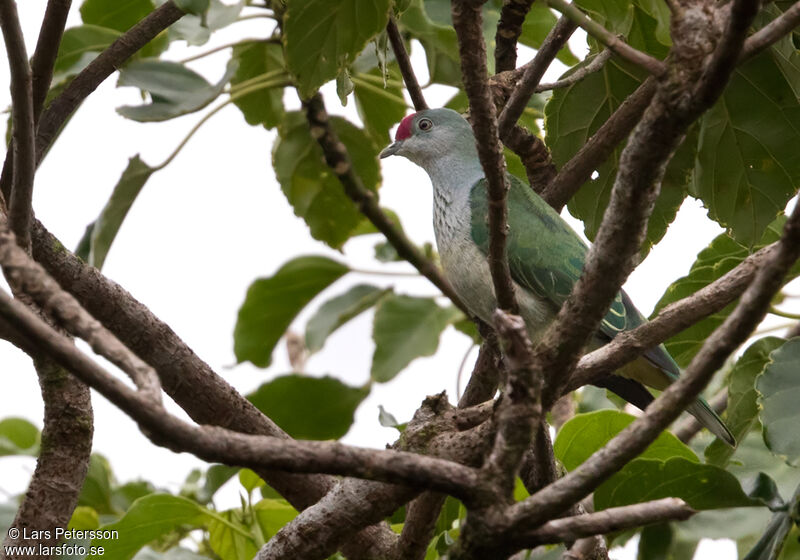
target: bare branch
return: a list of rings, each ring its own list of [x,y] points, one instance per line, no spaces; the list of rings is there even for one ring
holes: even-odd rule
[[[390,17],[387,26],[387,33],[407,90],[412,100],[414,107],[418,111],[428,108],[412,66],[401,35],[393,17]]]
[[[14,166],[13,185],[9,192],[3,189],[3,195],[8,202],[8,210],[11,227],[17,236],[17,242],[28,251],[30,247],[30,229],[32,214],[31,205],[36,164],[34,110],[32,94],[32,77],[23,35],[18,17],[15,0],[0,0],[0,24],[6,48],[11,78],[12,120],[12,136],[13,144],[11,152]]]
[[[479,158],[485,173],[489,206],[489,243],[488,260],[498,307],[511,313],[519,313],[506,255],[507,231],[507,215],[506,198],[509,186],[506,177],[506,167],[499,139],[494,105],[487,80],[486,49],[482,34],[481,3],[473,3],[466,0],[451,0],[453,23],[458,39],[462,73],[466,93],[469,100],[471,125],[474,131]]]
[[[741,59],[746,59],[758,54],[779,40],[784,37],[800,24],[800,2],[796,2],[791,6],[785,12],[758,31],[747,38],[744,44],[741,55]]]
[[[35,121],[39,120],[52,80],[54,66],[65,27],[72,0],[49,0],[42,22],[35,51],[31,63],[34,112]]]
[[[495,72],[515,69],[516,65],[517,53],[517,42],[522,30],[522,26],[534,0],[508,0],[504,1],[496,31],[495,40]]]
[[[469,312],[464,304],[460,300],[437,266],[420,252],[406,236],[404,232],[395,225],[379,206],[376,194],[365,187],[353,169],[347,149],[330,126],[322,98],[319,93],[309,99],[302,102],[312,135],[322,148],[327,164],[341,182],[345,192],[358,207],[359,211],[372,222],[378,230],[382,232],[398,253],[443,292],[452,302],[469,316]]]
[[[425,492],[409,503],[406,517],[395,554],[396,560],[424,560],[428,546],[433,536],[441,509],[447,496],[439,493]]]
[[[665,498],[658,500],[620,507],[610,508],[599,512],[556,519],[548,522],[536,529],[518,537],[518,544],[525,547],[537,546],[543,544],[566,542],[582,538],[624,530],[661,522],[686,520],[697,512],[679,498]]]
[[[652,78],[648,78],[630,95],[567,163],[561,168],[556,176],[540,195],[554,208],[559,211],[591,176],[594,171],[608,158],[620,142],[626,138],[640,119],[656,92],[657,82]]]
[[[653,347],[698,321],[722,309],[741,295],[750,283],[759,269],[776,249],[776,244],[772,244],[747,257],[743,262],[717,280],[699,290],[693,294],[662,309],[654,319],[635,329],[621,333],[613,340],[601,348],[582,357],[564,391],[570,391],[590,383],[636,358],[648,349]]]
[[[577,27],[577,24],[567,17],[562,16],[548,34],[534,57],[526,67],[524,74],[517,84],[498,119],[499,136],[503,139],[509,135],[512,129],[516,124],[540,82],[541,78],[552,63],[558,52],[566,43]]]
[[[504,144],[519,156],[525,168],[528,181],[535,192],[540,193],[553,179],[556,175],[556,168],[552,161],[551,153],[543,141],[523,127],[516,124],[503,139]]]
[[[617,55],[634,64],[641,67],[654,76],[662,76],[666,71],[666,65],[661,61],[645,53],[634,48],[620,40],[617,36],[607,30],[601,25],[593,21],[574,5],[569,3],[565,0],[547,0],[549,5],[569,18],[586,31],[590,35],[594,37]]]
[[[612,53],[609,49],[605,49],[599,53],[585,66],[578,69],[570,75],[553,83],[546,83],[540,84],[535,88],[535,92],[541,92],[564,88],[568,87],[577,83],[585,78],[589,75],[598,71],[602,68],[607,60],[611,57]]]

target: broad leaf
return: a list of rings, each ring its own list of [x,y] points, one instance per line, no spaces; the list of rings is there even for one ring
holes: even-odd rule
[[[264,538],[268,539],[275,535],[278,531],[297,516],[297,511],[283,499],[264,499],[255,504],[253,509],[258,523],[262,531]]]
[[[413,0],[400,19],[399,24],[419,40],[425,50],[429,75],[432,82],[441,83],[461,87],[460,63],[458,56],[458,46],[456,34],[452,26],[435,23],[427,14],[422,0]]]
[[[91,24],[123,32],[126,31],[154,10],[155,6],[152,0],[86,0],[81,4],[80,11],[82,21],[86,24]]]
[[[351,63],[367,44],[369,40],[385,28],[389,16],[390,0],[374,0],[366,3],[361,0],[342,0],[332,3],[327,0],[287,0],[283,28],[288,67],[296,79],[299,94],[304,98],[310,97],[320,86],[336,77],[340,69]]]
[[[233,58],[238,61],[238,67],[231,81],[232,86],[246,83],[251,84],[261,76],[284,68],[282,47],[278,44],[263,42],[249,42],[236,45],[233,49]],[[283,87],[259,90],[235,99],[234,103],[240,109],[248,124],[253,125],[260,124],[269,129],[275,127],[281,122],[284,113],[283,100]]]
[[[798,466],[800,458],[800,433],[798,429],[798,422],[800,395],[800,338],[795,338],[790,340],[770,355],[770,360],[757,380],[756,387],[759,393],[760,418],[763,428],[764,441],[772,452],[784,458],[790,465]]]
[[[545,108],[545,121],[548,144],[551,148],[554,162],[559,168],[571,159],[586,142],[620,105],[641,83],[644,74],[638,69],[612,58],[598,71],[569,87],[556,90]],[[694,164],[695,136],[689,134],[668,165],[661,187],[661,191],[649,222],[642,254],[646,255],[650,248],[662,238],[676,214],[686,195],[690,172]],[[616,176],[620,155],[624,145],[620,145],[608,160],[598,167],[593,178],[587,181],[568,204],[569,212],[584,222],[587,237],[593,240],[598,230],[608,203]],[[591,61],[591,57],[580,64],[576,69]]]
[[[117,513],[112,503],[112,487],[114,480],[110,465],[107,459],[96,453],[91,455],[88,470],[83,487],[79,496],[78,505],[91,507],[100,514],[110,514]]]
[[[95,222],[91,232],[88,263],[101,270],[111,246],[127,214],[136,198],[147,181],[156,170],[143,162],[138,154],[131,159],[115,187],[108,201]]]
[[[518,40],[521,44],[537,49],[539,48],[557,20],[557,18],[549,8],[546,3],[534,2],[524,20],[521,34]],[[569,46],[566,46],[559,51],[557,58],[566,65],[571,66],[576,64],[580,61],[570,50]]]
[[[131,62],[120,74],[118,86],[133,86],[150,93],[152,103],[135,106],[124,106],[117,108],[117,112],[127,118],[140,122],[164,121],[202,109],[219,96],[236,71],[236,60],[229,62],[225,73],[217,84],[210,84],[203,77],[180,63],[151,59]]]
[[[719,101],[701,119],[697,164],[690,188],[692,195],[702,199],[713,219],[729,230],[733,238],[748,247],[756,244],[768,226],[785,207],[800,183],[800,162],[795,148],[800,142],[800,104],[770,53],[763,53],[737,68]]]
[[[372,363],[371,376],[375,381],[384,382],[391,380],[415,358],[433,355],[437,350],[440,336],[446,326],[462,314],[453,308],[443,308],[437,305],[433,299],[391,295],[383,299],[376,310],[373,329],[373,339],[376,345]]]
[[[345,193],[342,185],[330,168],[325,164],[321,148],[311,135],[304,114],[297,112],[286,113],[283,123],[279,126],[279,138],[273,149],[273,167],[282,189],[297,215],[303,218],[309,226],[313,237],[335,248],[340,248],[343,244],[365,220],[355,205]],[[331,117],[329,122],[347,148],[353,162],[353,170],[370,190],[376,191],[381,181],[377,147],[366,133],[341,117]]]
[[[341,326],[361,313],[373,306],[391,290],[364,284],[360,284],[353,287],[346,292],[325,302],[308,322],[306,326],[305,340],[307,349],[313,353],[322,348],[328,336]]]
[[[12,417],[0,420],[0,457],[11,455],[27,455],[34,456],[38,455],[40,442],[40,433],[37,427],[25,419]]]
[[[573,470],[635,420],[633,416],[613,410],[601,410],[577,415],[561,426],[553,446],[554,454],[567,470]],[[675,457],[680,457],[690,461],[699,462],[693,451],[669,432],[662,432],[659,436],[639,457],[649,459],[666,460]]]
[[[402,90],[399,74],[394,68],[389,74],[390,78],[385,87],[379,69],[375,69],[367,73],[353,74],[351,78],[354,85],[354,95],[359,116],[364,123],[367,130],[376,141],[382,144],[388,143],[390,139],[389,130],[402,119],[406,112],[407,106]]]
[[[54,68],[54,73],[61,75],[75,74],[81,70],[98,54],[105,49],[121,35],[119,31],[95,25],[83,25],[65,30],[62,38]]]
[[[259,549],[252,534],[244,524],[244,520],[240,510],[229,510],[218,513],[214,518],[209,520],[208,527],[209,538],[208,542],[215,554],[222,560],[237,560],[254,558]]]
[[[188,44],[197,46],[206,43],[213,32],[228,26],[237,20],[247,0],[242,0],[228,5],[220,0],[180,0],[184,5],[183,9],[189,12],[169,28],[170,39],[179,39],[186,40]]]
[[[353,422],[355,410],[361,402],[369,393],[369,388],[350,387],[331,377],[316,378],[298,374],[282,376],[262,385],[247,397],[254,405],[294,438],[319,440],[338,439],[346,434]]]
[[[87,506],[77,506],[74,510],[69,523],[69,529],[88,530],[97,529],[100,525],[99,516],[96,510]]]
[[[234,334],[234,351],[239,362],[247,360],[261,367],[267,367],[271,362],[271,357],[274,347],[296,315],[319,293],[348,271],[346,266],[325,257],[317,256],[297,257],[282,266],[273,276],[256,280],[249,288],[244,302],[240,308]]]
[[[710,245],[699,253],[687,276],[678,279],[669,286],[662,297],[656,305],[653,315],[669,304],[689,296],[721,277],[743,261],[749,255],[749,251],[726,234],[722,234],[713,240]],[[669,339],[665,344],[669,352],[681,367],[686,367],[708,337],[725,319],[735,307],[735,302],[723,309],[696,323]],[[780,236],[786,218],[780,217],[771,224],[754,250],[776,241]],[[800,268],[796,264],[786,279],[787,282],[800,272]]]
[[[239,481],[243,488],[250,494],[256,489],[264,485],[265,481],[260,476],[250,469],[244,468],[239,471],[238,475]]]
[[[642,458],[634,459],[594,491],[595,508],[599,510],[669,497],[678,497],[685,501],[692,507],[699,510],[735,507],[758,506],[761,502],[747,496],[734,476],[719,467],[703,464],[680,457],[674,457],[666,461]]]
[[[136,552],[145,545],[166,534],[182,528],[199,528],[205,526],[211,518],[212,513],[195,502],[188,499],[166,494],[153,494],[137,500],[123,518],[113,524],[103,526],[102,530],[117,530],[119,539],[92,540],[92,546],[104,548],[104,555],[88,556],[89,560],[99,560],[104,557],[126,560],[133,557]]]
[[[758,414],[757,393],[755,389],[755,379],[761,372],[768,361],[770,353],[784,343],[784,339],[773,337],[768,337],[759,340],[752,344],[737,361],[729,375],[728,388],[728,402],[726,410],[725,422],[737,441],[741,441],[754,425],[757,419]],[[705,451],[705,456],[708,463],[724,467],[735,450],[717,438]]]

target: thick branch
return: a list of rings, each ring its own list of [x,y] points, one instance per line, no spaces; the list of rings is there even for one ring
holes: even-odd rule
[[[522,26],[534,0],[504,0],[495,36],[495,71],[498,72],[515,69],[516,65],[517,53],[517,42],[522,30]]]
[[[531,133],[524,127],[517,125],[503,138],[503,143],[515,153],[521,160],[525,168],[528,181],[535,192],[540,193],[553,179],[556,175],[556,168],[552,161],[551,153],[541,138]]]
[[[14,0],[0,0],[0,23],[7,53],[11,78],[12,147],[11,151],[14,170],[11,192],[3,190],[3,195],[7,200],[10,223],[20,246],[27,250],[30,246],[30,228],[32,213],[31,205],[36,164],[34,111],[32,92],[32,78],[25,44]]]
[[[423,110],[428,108],[412,66],[401,35],[394,18],[390,17],[387,27],[387,34],[400,69],[407,90],[414,106],[417,111]]]
[[[451,7],[454,27],[458,38],[462,75],[470,107],[470,119],[475,136],[478,155],[486,176],[489,210],[489,243],[488,260],[498,307],[510,313],[519,313],[506,255],[507,229],[507,214],[506,199],[508,188],[505,163],[499,139],[494,105],[487,80],[486,49],[482,34],[482,24],[481,5],[464,0],[452,0]]]
[[[562,16],[548,34],[531,62],[527,64],[524,74],[517,84],[498,119],[499,136],[504,140],[510,133],[523,113],[531,97],[534,93],[544,74],[550,66],[557,55],[558,51],[565,45],[577,27],[577,24],[567,17]]]
[[[360,212],[372,222],[378,230],[382,232],[398,253],[443,292],[460,309],[469,315],[467,308],[460,300],[437,266],[423,255],[383,211],[379,206],[376,194],[364,186],[360,178],[353,170],[352,163],[346,148],[329,124],[328,117],[321,95],[317,94],[310,99],[302,101],[312,134],[322,148],[327,164],[340,181],[346,193],[358,207]]]
[[[624,530],[661,522],[686,520],[697,512],[677,497],[664,499],[627,506],[611,508],[598,512],[552,520],[538,528],[516,538],[520,546],[530,547],[546,544],[574,541],[581,538]]]
[[[636,65],[641,67],[654,76],[662,76],[666,71],[666,65],[661,61],[643,52],[638,50],[623,42],[618,37],[584,14],[578,7],[563,0],[547,0],[549,5],[571,19],[588,33],[595,38],[620,57]]]
[[[741,59],[747,59],[761,52],[779,40],[784,37],[800,24],[800,2],[796,2],[791,6],[785,12],[745,40],[741,55]]]

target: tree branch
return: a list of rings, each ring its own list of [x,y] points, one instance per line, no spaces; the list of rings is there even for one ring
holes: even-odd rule
[[[339,140],[335,132],[329,125],[328,118],[321,95],[317,94],[311,98],[302,102],[312,135],[322,148],[327,164],[341,182],[345,192],[358,207],[359,211],[372,222],[379,231],[385,236],[401,257],[405,259],[444,293],[455,305],[469,316],[469,312],[435,264],[424,256],[382,210],[379,205],[376,194],[365,187],[353,169],[351,161],[345,145]]]
[[[11,151],[14,166],[13,185],[9,192],[3,190],[3,195],[8,202],[8,210],[11,227],[17,236],[17,242],[28,251],[30,247],[30,228],[32,213],[31,205],[36,164],[34,113],[31,72],[24,40],[14,0],[0,0],[0,24],[6,48],[11,78],[12,118],[12,135],[13,145]]]
[[[666,65],[661,61],[645,53],[634,48],[620,40],[617,36],[607,30],[601,25],[593,21],[574,5],[569,3],[565,0],[547,0],[549,5],[569,18],[591,35],[620,57],[636,65],[641,67],[654,76],[662,76],[666,71]]]
[[[34,115],[34,120],[38,122],[52,81],[54,66],[72,2],[71,0],[49,0],[43,19],[33,57],[31,62]]]
[[[800,2],[796,2],[780,16],[776,18],[746,39],[741,54],[741,60],[753,57],[769,47],[792,31],[796,27],[800,24]]]
[[[569,87],[577,83],[585,78],[589,75],[602,69],[606,61],[611,57],[612,53],[609,49],[604,49],[599,53],[585,66],[576,70],[568,76],[552,83],[540,83],[534,90],[536,93]]]
[[[534,0],[504,0],[495,36],[495,71],[498,72],[515,69],[516,65],[517,53],[517,42],[522,30],[522,26]]]
[[[527,548],[539,545],[572,541],[582,538],[645,526],[653,523],[686,520],[697,512],[679,498],[665,498],[658,500],[626,506],[611,508],[599,512],[551,520],[538,528],[515,538],[519,546]]]
[[[557,55],[558,51],[565,45],[577,27],[577,24],[567,17],[562,16],[548,34],[531,62],[527,64],[524,74],[518,82],[498,119],[498,126],[500,138],[505,139],[509,134],[518,121],[540,82],[542,77]]]
[[[415,109],[418,111],[428,108],[412,66],[401,35],[394,18],[390,17],[387,26],[387,34],[400,69],[406,87]]]

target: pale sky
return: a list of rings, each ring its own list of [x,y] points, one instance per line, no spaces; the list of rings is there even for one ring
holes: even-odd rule
[[[274,178],[270,162],[275,132],[247,125],[236,107],[229,106],[205,125],[173,163],[150,179],[130,212],[108,256],[103,272],[127,289],[170,326],[225,379],[245,394],[276,376],[291,372],[283,343],[276,350],[272,367],[264,371],[245,363],[234,368],[232,331],[247,287],[257,277],[268,276],[289,259],[300,254],[325,254],[364,269],[411,271],[410,265],[385,265],[372,260],[372,246],[382,239],[376,235],[349,241],[343,256],[311,238],[303,221],[294,215]],[[138,92],[131,88],[117,89],[112,77],[78,111],[37,173],[34,201],[36,216],[68,247],[74,248],[88,223],[96,218],[130,157],[138,153],[151,165],[163,161],[203,113],[193,114],[166,123],[138,124],[116,115],[114,107],[142,102]],[[419,359],[390,383],[375,386],[356,414],[356,422],[343,442],[378,448],[395,439],[396,431],[378,425],[378,404],[405,422],[426,395],[446,390],[455,401],[456,371],[471,342],[450,327],[444,334],[435,357]],[[95,451],[107,456],[119,481],[143,478],[175,492],[191,469],[204,464],[189,454],[178,454],[153,446],[125,415],[94,392]],[[671,281],[687,272],[697,253],[721,232],[695,200],[687,200],[667,235],[631,277],[626,288],[643,313],[648,315]],[[397,211],[407,232],[416,243],[433,241],[430,184],[425,173],[408,161],[397,157],[382,161],[384,179],[380,203]],[[330,337],[324,349],[310,359],[305,369],[312,375],[331,374],[354,386],[367,382],[373,346],[370,335],[372,315],[367,312]],[[1,417],[21,416],[41,427],[42,406],[35,374],[28,358],[7,343],[0,342],[0,361],[4,378]],[[240,22],[215,34],[210,44],[192,50],[174,42],[164,58],[176,60],[240,38],[266,36],[267,19]],[[437,292],[426,280],[383,276],[348,275],[325,293],[331,297],[360,282],[394,286],[399,293],[431,295]],[[30,458],[0,458],[0,500],[23,491],[36,463]],[[30,54],[33,49],[45,1],[18,3]],[[191,64],[210,81],[219,79],[230,50]],[[695,558],[736,558],[733,543],[704,543]],[[324,89],[328,110],[358,121],[352,101],[343,109],[331,87]],[[9,104],[6,60],[0,56],[0,107]],[[450,93],[443,86],[425,91],[430,106],[445,103]],[[325,300],[323,296],[302,313],[294,327],[301,332],[305,320]],[[230,487],[218,506],[231,507],[239,504],[235,490]],[[619,559],[636,557],[632,545],[613,554]],[[580,36],[572,40],[574,52],[582,57],[585,42]],[[287,107],[300,107],[295,94],[286,93]],[[546,74],[545,81],[554,81],[563,70],[563,66]],[[80,24],[76,1],[70,25]],[[532,51],[522,48],[519,59],[527,61]],[[411,52],[416,63],[422,61],[419,47]]]

